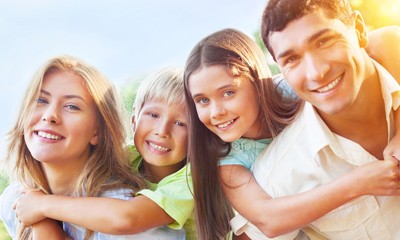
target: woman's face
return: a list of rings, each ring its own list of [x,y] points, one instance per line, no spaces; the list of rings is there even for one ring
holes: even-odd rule
[[[254,86],[249,79],[233,76],[230,70],[226,66],[220,65],[214,65],[212,66],[204,67],[191,75],[188,82],[188,86],[193,100],[195,104],[197,113],[201,122],[211,131],[217,135],[225,142],[232,142],[242,137],[251,138],[258,138],[260,134],[259,102],[256,90]]]
[[[39,97],[28,126],[24,133],[25,142],[33,157],[43,164],[59,165],[60,166],[75,165],[79,166],[83,165],[90,155],[90,145],[96,145],[98,140],[96,133],[97,126],[95,105],[83,84],[83,80],[75,74],[70,72],[53,72],[46,75],[43,82]]]

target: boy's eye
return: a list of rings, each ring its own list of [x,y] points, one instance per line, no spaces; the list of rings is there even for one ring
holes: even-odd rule
[[[158,116],[158,114],[154,113],[149,113],[150,116],[154,118],[157,118]]]
[[[232,96],[234,93],[234,91],[229,91],[231,90],[224,92],[223,96],[225,97]]]

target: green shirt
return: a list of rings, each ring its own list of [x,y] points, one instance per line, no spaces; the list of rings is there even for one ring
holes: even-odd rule
[[[192,180],[189,165],[186,165],[176,172],[164,178],[158,183],[153,183],[146,180],[149,189],[144,189],[138,192],[137,195],[143,195],[149,198],[156,203],[170,215],[175,221],[167,226],[173,229],[178,229],[185,228],[187,239],[192,240],[197,239],[196,228],[194,217],[194,199],[192,193]],[[139,172],[139,167],[141,166],[143,159],[134,146],[130,147],[132,154],[133,152],[132,165],[134,171]]]

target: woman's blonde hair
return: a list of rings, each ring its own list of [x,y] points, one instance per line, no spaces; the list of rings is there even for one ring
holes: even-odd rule
[[[91,154],[84,166],[73,190],[73,196],[85,196],[98,197],[106,190],[124,187],[130,188],[135,192],[144,186],[144,182],[131,171],[129,157],[125,144],[126,136],[125,125],[122,116],[122,111],[121,102],[116,93],[114,86],[98,71],[93,67],[87,64],[81,60],[70,56],[60,56],[51,59],[42,66],[32,79],[27,89],[15,124],[7,136],[9,142],[7,154],[7,160],[10,165],[11,171],[11,176],[16,176],[21,185],[25,187],[39,189],[48,194],[52,194],[49,184],[41,167],[41,163],[32,157],[24,139],[24,132],[27,128],[38,99],[43,81],[47,74],[51,72],[72,72],[81,78],[84,86],[89,94],[92,98],[96,109],[97,119],[97,124],[98,144],[91,147]],[[21,238],[29,239],[29,229],[20,229]],[[88,230],[86,238],[88,239],[93,232]]]

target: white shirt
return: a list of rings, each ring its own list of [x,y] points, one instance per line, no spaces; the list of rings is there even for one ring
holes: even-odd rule
[[[358,144],[352,141],[339,136],[330,131],[310,103],[306,103],[298,119],[284,130],[259,157],[255,162],[252,169],[255,177],[262,188],[274,198],[302,192],[318,187],[350,171],[356,167],[377,159]],[[325,216],[314,222],[309,226],[308,230],[313,230],[329,239],[358,239],[362,240],[373,239],[400,239],[400,197],[387,197],[363,196],[348,203],[334,210]],[[393,134],[394,128],[392,109],[397,109],[400,102],[400,87],[390,74],[378,64],[375,64],[379,74],[383,98],[385,103],[385,108],[389,137]],[[253,239],[269,239],[265,237],[260,237],[261,233],[255,226],[244,220],[242,216],[237,216],[231,221],[238,224],[233,228],[244,232]],[[292,239],[299,234],[299,230],[283,236],[276,239]],[[314,237],[310,239],[323,239],[323,237]]]
[[[153,228],[137,234],[129,235],[112,235],[99,232],[94,232],[94,233],[91,239],[96,240],[106,240],[110,239],[127,240],[170,240],[185,239],[186,234],[184,229],[178,230],[171,229],[165,226],[161,227]],[[18,221],[12,207],[13,202],[19,197],[18,189],[20,184],[13,182],[4,191],[0,197],[0,216],[8,232],[12,239],[16,239],[16,230],[18,225]],[[64,230],[72,239],[77,240],[84,239],[86,229],[80,226],[73,224],[64,222],[63,225]],[[101,196],[123,199],[127,200],[131,198],[130,194],[131,190],[127,189],[120,189],[107,191]]]

